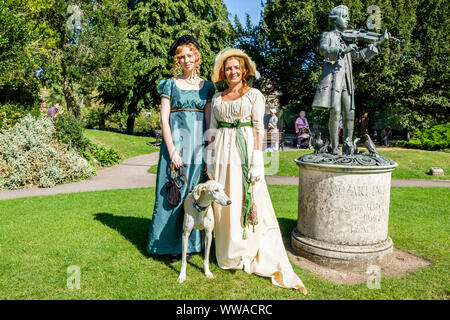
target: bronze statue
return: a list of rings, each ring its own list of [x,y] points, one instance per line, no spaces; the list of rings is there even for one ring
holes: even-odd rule
[[[318,154],[324,145],[323,140],[321,138],[321,134],[319,131],[314,137],[313,141],[314,153],[317,154]]]
[[[357,145],[360,140],[360,138],[356,138],[353,142],[350,138],[351,137],[347,137],[344,141],[343,143],[342,150],[345,155],[354,155],[359,153],[358,148],[357,150]]]
[[[320,43],[320,54],[325,57],[325,61],[321,77],[317,88],[312,107],[322,109],[330,109],[329,126],[332,154],[342,154],[338,147],[339,143],[338,136],[339,116],[342,112],[343,118],[344,142],[348,137],[351,142],[353,137],[355,110],[353,77],[352,72],[352,60],[369,62],[378,52],[377,45],[381,44],[391,37],[387,30],[383,34],[369,33],[365,33],[360,31],[346,30],[349,20],[349,11],[347,6],[341,5],[332,9],[329,14],[329,23],[330,31],[323,32]],[[354,40],[360,40],[368,44],[363,49],[359,49],[355,43],[350,43]]]
[[[365,134],[364,137],[365,139],[364,144],[367,149],[370,152],[368,153],[375,156],[379,156],[377,151],[375,145],[368,134]]]

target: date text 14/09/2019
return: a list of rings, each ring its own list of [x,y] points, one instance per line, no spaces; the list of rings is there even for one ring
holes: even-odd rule
[[[176,312],[177,315],[202,315],[207,318],[210,313],[215,313],[219,312],[223,315],[255,315],[272,314],[272,305],[265,305],[257,304],[253,305],[239,304],[229,304],[219,305],[219,308],[215,307],[205,306],[197,306],[193,307],[183,304],[183,306],[178,306]]]

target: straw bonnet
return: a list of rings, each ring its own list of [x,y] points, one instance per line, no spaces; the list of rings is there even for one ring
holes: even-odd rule
[[[224,85],[223,80],[219,80],[220,74],[220,70],[226,60],[230,57],[235,56],[243,58],[249,71],[249,84],[251,84],[251,80],[254,78],[258,79],[260,76],[259,72],[256,69],[256,65],[245,52],[239,49],[231,48],[225,48],[216,55],[212,72],[211,77],[212,82],[215,83],[218,88]]]

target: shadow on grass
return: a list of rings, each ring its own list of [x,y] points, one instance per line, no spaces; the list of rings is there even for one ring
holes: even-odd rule
[[[149,228],[152,220],[145,218],[130,217],[124,216],[116,216],[111,213],[97,213],[93,216],[95,220],[99,221],[110,228],[117,231],[135,246],[143,256],[151,258],[164,264],[178,274],[179,272],[179,263],[171,263],[168,257],[164,255],[149,255],[146,249],[147,245]],[[280,228],[286,249],[290,249],[290,237],[292,230],[297,226],[297,221],[293,219],[282,218],[278,218]],[[215,244],[213,239],[211,246],[210,255],[210,265],[218,266],[215,253]],[[200,265],[196,265],[195,262],[188,261],[188,265],[203,272],[203,263]],[[237,271],[235,270],[228,270],[233,274]],[[202,258],[203,248],[202,249],[202,253],[199,254]]]
[[[277,218],[280,228],[280,230],[282,234],[283,237],[290,237],[293,230],[293,229],[297,227],[297,220],[284,218]]]
[[[110,213],[96,213],[93,218],[114,230],[115,230],[136,246],[136,247],[143,255],[148,257],[149,255],[146,250],[146,248],[148,237],[148,231],[151,223],[151,219],[132,217],[120,216],[116,216]]]
[[[97,213],[93,216],[95,220],[99,221],[110,228],[117,231],[135,246],[139,250],[141,254],[163,263],[178,274],[179,270],[174,267],[174,263],[171,263],[169,257],[165,255],[151,255],[146,251],[149,229],[152,219],[143,218],[120,216],[116,216],[110,213]],[[217,264],[215,257],[215,251],[214,240],[211,245],[210,258],[210,264]],[[202,271],[204,266],[200,267],[194,264],[189,261],[188,264]]]

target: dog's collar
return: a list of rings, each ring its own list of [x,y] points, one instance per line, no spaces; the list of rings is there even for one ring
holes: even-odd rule
[[[200,206],[196,201],[197,200],[195,200],[194,199],[193,206],[197,211],[202,212],[200,211],[205,211],[207,208],[207,206],[205,207]]]

